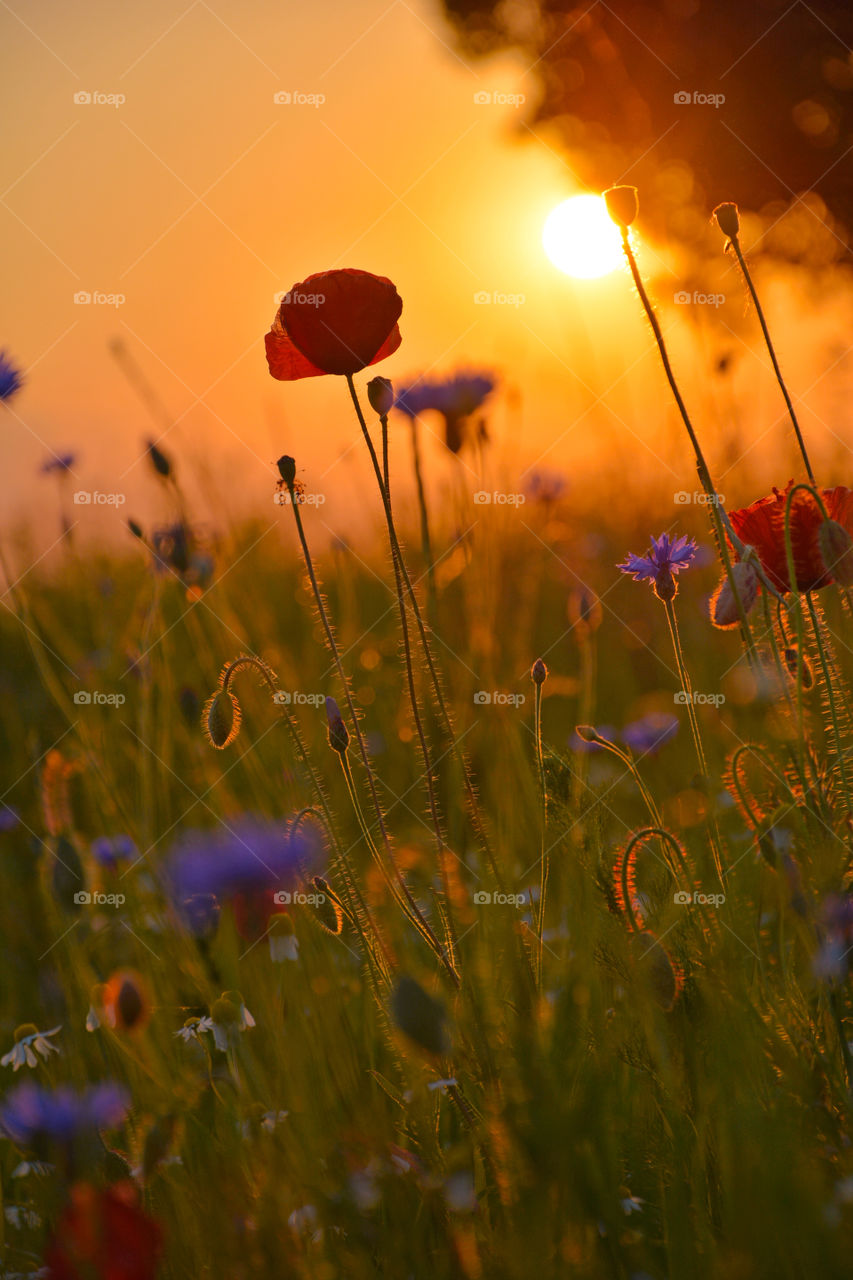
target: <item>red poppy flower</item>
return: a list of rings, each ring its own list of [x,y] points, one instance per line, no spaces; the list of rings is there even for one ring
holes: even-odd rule
[[[285,381],[326,374],[351,375],[393,353],[400,346],[401,336],[397,322],[402,310],[402,302],[391,280],[361,270],[339,269],[314,274],[292,288],[284,297],[265,341],[269,369],[274,378]]]
[[[787,593],[791,588],[788,571],[785,542],[785,514],[788,494],[794,483],[793,479],[782,493],[774,487],[772,495],[759,499],[746,508],[731,512],[729,517],[736,534],[744,543],[754,546],[770,581],[780,592]],[[806,591],[822,588],[834,580],[821,555],[818,535],[825,518],[813,497],[804,489],[799,489],[792,500],[790,519],[791,541],[798,590]],[[853,491],[843,486],[819,490],[829,516],[853,535]]]
[[[45,1260],[51,1280],[81,1280],[85,1277],[95,1277],[99,1280],[154,1280],[162,1248],[162,1237],[159,1225],[138,1207],[136,1190],[130,1182],[124,1182],[100,1190],[86,1183],[78,1183],[72,1187],[69,1200],[57,1225],[57,1230],[46,1251]]]

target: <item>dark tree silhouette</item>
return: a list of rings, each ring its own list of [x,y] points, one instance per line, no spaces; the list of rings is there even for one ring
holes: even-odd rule
[[[443,0],[466,57],[475,58],[505,47],[520,48],[541,80],[543,97],[525,118],[529,128],[548,121],[559,130],[568,161],[581,183],[595,190],[626,181],[641,187],[643,214],[659,228],[688,241],[699,238],[712,205],[730,198],[745,208],[775,213],[807,191],[818,192],[833,219],[853,228],[853,3],[794,0],[609,0],[582,0],[577,6],[562,0]],[[715,106],[710,96],[724,95]]]

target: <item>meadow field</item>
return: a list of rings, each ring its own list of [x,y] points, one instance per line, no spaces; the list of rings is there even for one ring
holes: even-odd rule
[[[370,534],[351,537],[299,455],[311,423],[283,437],[268,479],[280,526],[265,537],[266,516],[233,520],[187,496],[185,460],[154,429],[144,457],[156,520],[126,519],[122,542],[100,546],[71,535],[40,562],[20,535],[3,540],[0,862],[0,1255],[3,1277],[429,1279],[741,1280],[849,1276],[853,1243],[853,1026],[847,955],[853,947],[850,676],[853,500],[840,441],[834,473],[813,475],[808,446],[780,370],[777,487],[730,511],[701,451],[708,424],[691,417],[633,254],[634,188],[615,187],[607,203],[661,359],[659,413],[683,429],[679,490],[638,500],[629,483],[631,445],[595,487],[549,468],[521,477],[501,464],[490,430],[501,372],[475,368],[398,383],[400,296],[386,278],[347,269],[319,273],[284,294],[265,344],[279,396],[298,378],[333,379],[371,481],[351,498]],[[52,457],[43,478],[54,522],[80,504],[72,457]],[[452,465],[439,483],[421,463],[424,432],[439,432]],[[737,209],[717,209],[721,248],[741,256]],[[8,351],[0,391],[9,408],[26,392]],[[757,324],[764,316],[743,259],[743,286]],[[766,378],[777,357],[767,332]]]

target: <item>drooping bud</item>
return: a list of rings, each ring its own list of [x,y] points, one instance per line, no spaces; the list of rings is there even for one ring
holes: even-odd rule
[[[155,472],[164,478],[169,478],[172,472],[172,465],[170,459],[158,447],[154,441],[149,440],[147,443],[147,449],[149,460]]]
[[[294,458],[288,455],[282,455],[277,462],[277,466],[282,480],[286,486],[290,487],[294,484],[296,473],[296,466]]]
[[[547,678],[548,674],[548,670],[546,665],[543,660],[540,658],[535,661],[531,670],[531,678],[533,682],[537,687],[541,687]]]
[[[314,876],[312,881],[317,897],[313,919],[326,931],[336,936],[342,934],[344,922],[344,915],[340,901],[327,882],[321,876]]]
[[[710,601],[710,615],[713,625],[719,629],[732,629],[740,623],[740,615],[735,590],[740,600],[744,615],[748,615],[754,604],[757,596],[759,581],[758,576],[752,564],[747,561],[738,561],[732,567],[733,589],[731,580],[727,577],[720,582]]]
[[[853,540],[847,530],[837,521],[831,519],[823,522],[818,530],[818,544],[821,557],[826,568],[842,586],[853,586]]]
[[[391,1011],[395,1025],[412,1041],[430,1054],[442,1055],[448,1052],[450,1047],[446,1024],[446,1017],[443,1005],[426,992],[416,980],[408,976],[402,976],[398,981],[391,998]]]
[[[714,209],[713,214],[721,231],[730,239],[737,237],[739,233],[739,216],[737,204],[730,202],[723,202]]]
[[[217,749],[223,749],[231,745],[239,734],[241,722],[241,708],[236,698],[229,690],[219,689],[205,703],[202,716],[202,726],[209,742]]]
[[[386,417],[393,406],[395,397],[390,379],[382,376],[375,376],[367,385],[367,392],[369,403],[380,418]]]
[[[339,707],[335,699],[328,696],[325,701],[328,724],[328,734],[330,746],[337,752],[342,755],[346,752],[349,744],[350,736],[342,717]]]
[[[787,670],[792,679],[796,680],[799,667],[802,690],[808,690],[812,688],[814,683],[814,678],[811,664],[807,656],[803,653],[800,667],[800,653],[796,645],[784,649],[784,659]]]
[[[638,195],[636,187],[628,185],[619,185],[611,188],[604,192],[604,197],[608,213],[612,221],[619,227],[624,229],[630,227],[638,214]]]

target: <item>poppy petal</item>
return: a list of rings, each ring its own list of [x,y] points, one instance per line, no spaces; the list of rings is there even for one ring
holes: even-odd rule
[[[401,340],[397,323],[402,310],[402,302],[392,282],[386,278],[353,269],[340,269],[316,274],[296,285],[285,295],[272,328],[266,339],[267,357],[272,375],[282,381],[323,373],[350,375],[384,358],[399,346]]]

